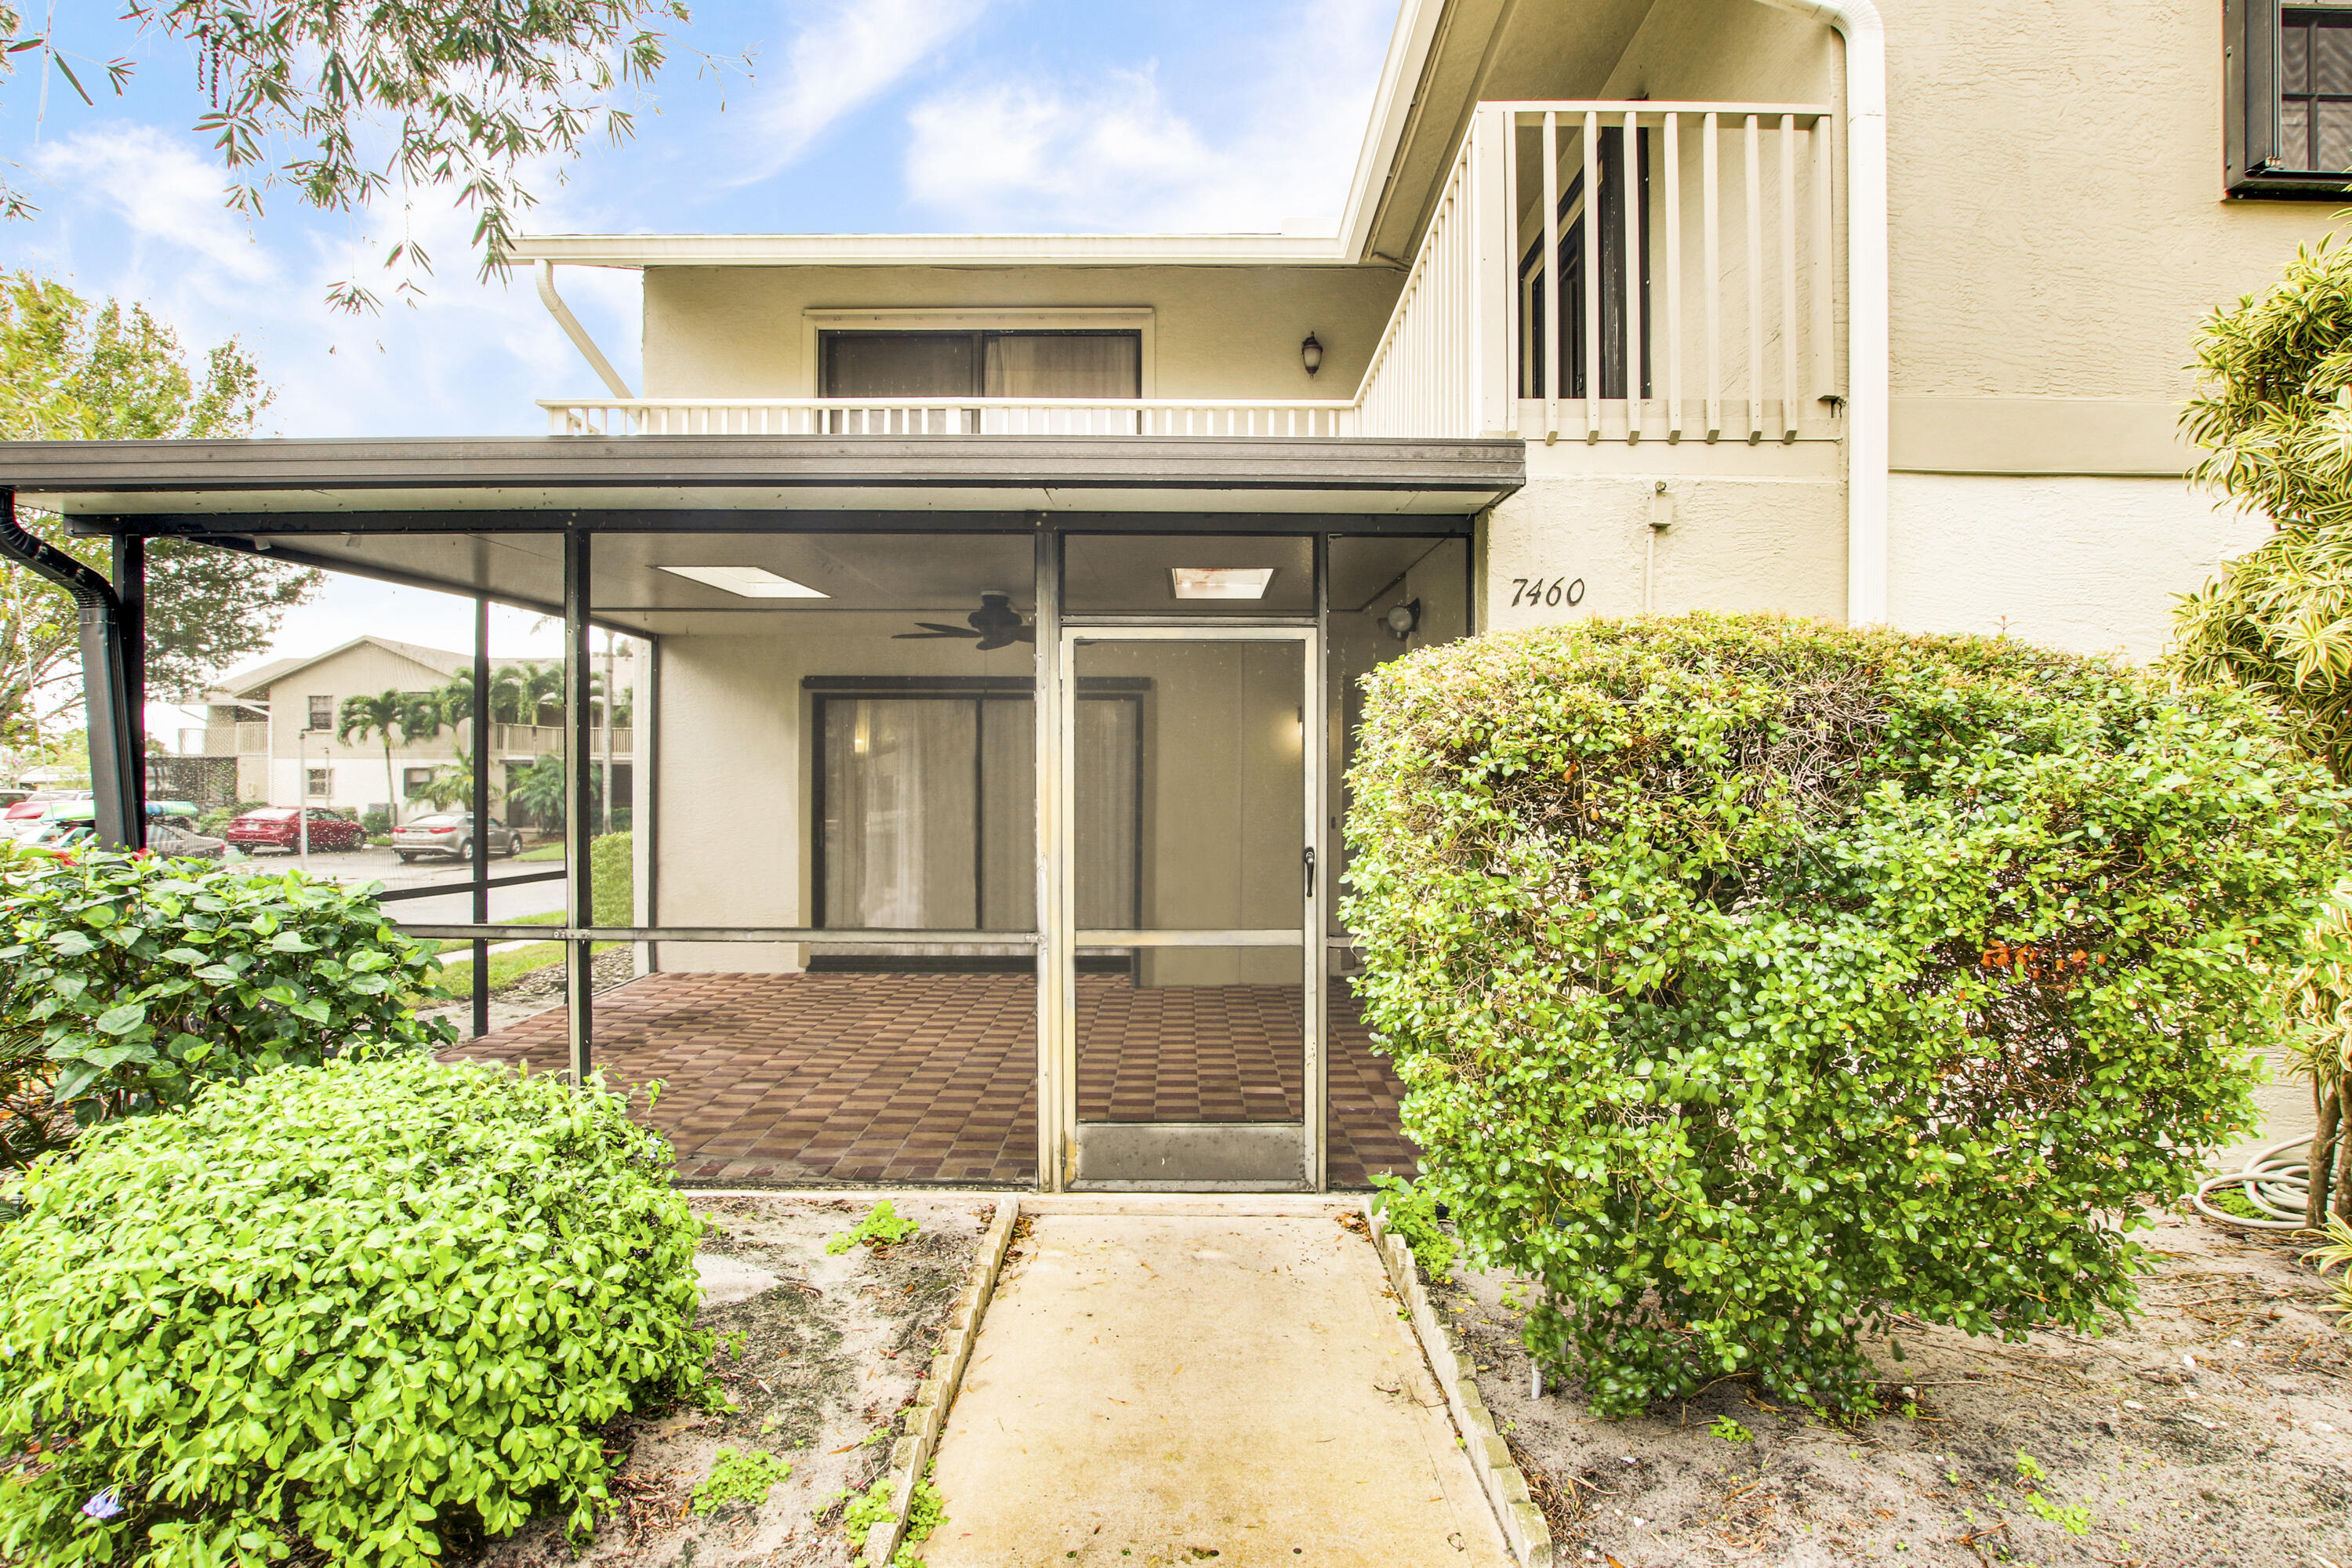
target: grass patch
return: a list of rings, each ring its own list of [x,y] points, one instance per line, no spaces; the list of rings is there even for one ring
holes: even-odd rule
[[[516,861],[532,862],[559,861],[565,858],[568,846],[563,842],[560,841],[526,849],[512,858]]]
[[[561,925],[567,920],[564,910],[551,910],[495,921],[499,924]],[[444,952],[469,949],[472,944],[470,939],[446,939],[439,942],[436,952]]]
[[[533,972],[562,963],[565,944],[556,942],[533,943],[489,955],[488,985],[494,994]],[[473,982],[473,961],[466,959],[442,964],[442,985],[462,995],[470,994]],[[624,944],[613,942],[593,943],[592,953],[600,953]]]

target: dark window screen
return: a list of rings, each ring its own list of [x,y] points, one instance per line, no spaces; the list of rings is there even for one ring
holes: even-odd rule
[[[841,397],[960,397],[979,394],[977,342],[974,334],[908,332],[844,333],[826,334],[824,362],[824,395]]]
[[[2281,154],[2285,164],[2299,171],[2333,172],[2352,169],[2352,11],[2311,11],[2290,8],[2283,14],[2281,31]]]
[[[1130,398],[1140,396],[1140,335],[1131,331],[1058,331],[865,332],[841,331],[822,334],[822,396],[841,398],[928,397]]]

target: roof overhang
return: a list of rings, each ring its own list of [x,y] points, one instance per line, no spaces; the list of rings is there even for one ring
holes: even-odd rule
[[[735,437],[400,440],[247,440],[0,443],[0,483],[26,505],[62,512],[75,533],[190,538],[234,551],[560,614],[566,531],[604,536],[849,533],[880,535],[1031,533],[1045,523],[1070,531],[1169,534],[1338,533],[1425,536],[1467,534],[1472,517],[1525,483],[1521,441],[1066,437]],[[634,629],[592,611],[595,624]]]
[[[975,437],[763,437],[733,436],[358,440],[231,440],[0,443],[0,481],[27,505],[120,531],[118,520],[152,519],[148,531],[196,532],[241,528],[227,519],[336,519],[344,531],[527,531],[565,527],[568,512],[740,513],[748,528],[782,513],[830,512],[855,527],[859,514],[1065,513],[1373,514],[1463,518],[1491,505],[1525,483],[1524,447],[1517,440],[1260,439]]]
[[[803,235],[647,234],[610,236],[577,235],[525,237],[511,244],[507,254],[515,262],[631,268],[656,266],[717,267],[806,266],[1023,267],[1044,266],[1307,266],[1349,264],[1357,259],[1336,238],[1256,235]]]

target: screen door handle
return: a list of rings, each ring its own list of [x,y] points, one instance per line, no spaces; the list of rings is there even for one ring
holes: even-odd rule
[[[1315,895],[1317,862],[1316,850],[1311,845],[1303,849],[1302,855],[1306,897],[1312,899]]]

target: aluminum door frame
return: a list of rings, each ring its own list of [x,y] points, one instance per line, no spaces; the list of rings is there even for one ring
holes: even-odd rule
[[[1039,797],[1041,982],[1039,1118],[1041,1188],[1065,1192],[1076,1179],[1077,1127],[1076,959],[1080,945],[1289,946],[1292,933],[1281,928],[1264,931],[1078,931],[1076,928],[1076,650],[1083,643],[1278,642],[1300,647],[1302,840],[1315,858],[1311,891],[1303,887],[1300,921],[1296,934],[1303,979],[1302,1056],[1305,1096],[1299,1184],[1252,1184],[1270,1190],[1327,1189],[1327,1091],[1324,1039],[1326,942],[1330,861],[1322,804],[1325,731],[1321,630],[1313,624],[1257,624],[1204,620],[1085,622],[1057,616],[1052,626],[1039,626],[1041,656],[1050,651],[1052,667],[1040,689],[1052,711],[1039,713],[1040,749],[1047,753]],[[1203,1123],[1204,1127],[1248,1126],[1244,1123]]]

